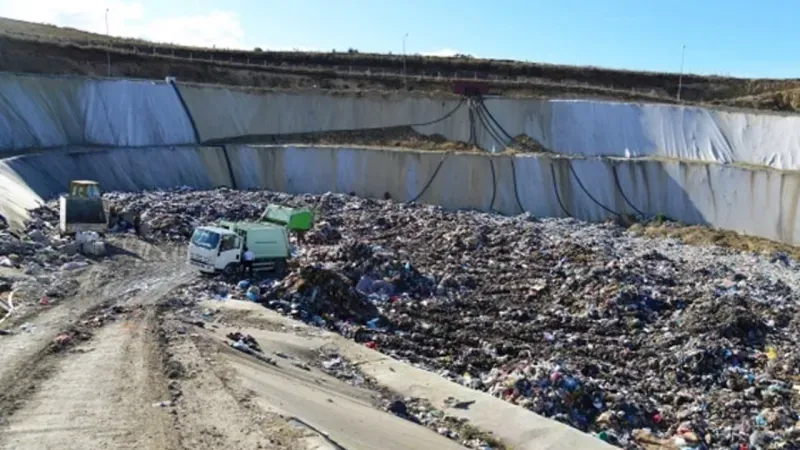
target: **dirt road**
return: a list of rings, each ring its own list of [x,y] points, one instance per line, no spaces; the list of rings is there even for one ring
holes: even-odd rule
[[[0,432],[0,449],[83,448],[171,448],[175,446],[171,430],[172,420],[166,411],[151,406],[169,396],[162,378],[154,330],[155,303],[176,286],[189,280],[192,275],[187,272],[180,259],[180,250],[166,251],[135,240],[120,242],[126,249],[110,261],[95,265],[73,276],[82,284],[77,294],[27,319],[29,332],[20,332],[0,340],[0,409],[3,423]],[[53,339],[67,340],[64,351],[53,351]],[[72,336],[73,330],[80,330],[80,335]]]
[[[373,392],[352,386],[308,366],[314,356],[303,352],[292,357],[293,361],[271,366],[226,347],[222,330],[207,330],[176,319],[181,306],[170,303],[170,293],[198,276],[185,265],[182,249],[165,250],[130,238],[116,243],[124,249],[111,259],[71,275],[81,284],[76,294],[25,318],[27,330],[0,337],[0,449],[105,449],[109,448],[164,449],[286,449],[463,448],[456,443],[428,429],[378,410]]]

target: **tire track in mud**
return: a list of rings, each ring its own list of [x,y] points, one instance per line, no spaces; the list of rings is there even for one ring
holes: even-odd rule
[[[31,319],[42,325],[35,335],[19,334],[0,341],[0,366],[4,359],[9,360],[5,371],[0,371],[0,448],[63,448],[66,442],[70,448],[176,448],[168,411],[151,405],[168,397],[154,332],[155,303],[179,285],[190,280],[193,275],[182,263],[179,248],[155,249],[146,242],[123,242],[121,259],[95,265],[79,276],[83,282],[79,294]],[[52,340],[64,330],[74,330],[91,334],[76,334],[75,342],[62,351],[54,351]],[[92,319],[107,316],[110,309],[113,320],[93,324]],[[13,352],[4,351],[28,340],[27,344]],[[79,336],[89,336],[85,342],[77,342]]]
[[[161,353],[165,358],[165,366],[191,367],[191,374],[174,380],[175,387],[180,394],[180,401],[176,403],[175,423],[181,448],[196,450],[210,450],[223,448],[229,450],[246,450],[258,448],[281,450],[299,450],[309,448],[323,450],[334,449],[321,445],[308,445],[303,441],[309,439],[309,432],[295,427],[281,414],[261,408],[251,400],[251,393],[239,386],[234,373],[218,356],[220,352],[231,351],[219,343],[195,333],[177,331],[186,328],[186,324],[166,312],[168,307],[159,312],[158,320]]]

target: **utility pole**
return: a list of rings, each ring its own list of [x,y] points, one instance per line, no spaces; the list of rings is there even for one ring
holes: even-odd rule
[[[679,103],[681,99],[682,83],[682,78],[684,69],[685,55],[686,45],[683,45],[682,50],[681,64],[679,76],[679,82],[677,94],[677,100]]]
[[[406,40],[410,33],[406,32],[403,38],[403,75],[404,87],[407,91],[407,86],[406,67],[407,63],[406,48]]]
[[[111,65],[110,50],[111,44],[110,40],[109,25],[108,18],[109,10],[107,7],[105,13],[105,18],[106,32],[108,40],[107,55],[107,76],[111,78]]]

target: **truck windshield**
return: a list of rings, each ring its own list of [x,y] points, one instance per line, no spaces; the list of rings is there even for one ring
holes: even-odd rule
[[[192,244],[205,248],[210,249],[215,249],[219,243],[220,239],[220,235],[218,233],[208,230],[200,229],[196,229],[191,239]]]

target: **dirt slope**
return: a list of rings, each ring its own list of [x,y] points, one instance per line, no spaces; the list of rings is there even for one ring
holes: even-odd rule
[[[674,102],[680,82],[682,101],[781,110],[794,110],[793,102],[749,101],[740,98],[755,96],[769,97],[776,93],[800,87],[799,80],[750,79],[686,74],[679,81],[679,74],[632,71],[591,67],[567,66],[504,60],[477,59],[465,55],[450,58],[361,53],[357,51],[321,53],[230,50],[186,47],[140,40],[105,36],[73,29],[0,18],[0,70],[42,73],[77,74],[106,76],[107,58],[111,56],[113,76],[152,78],[171,76],[187,81],[276,88],[315,88],[345,90],[398,90],[451,91],[454,80],[481,80],[491,84],[494,91],[509,95],[519,95],[584,97]]]

